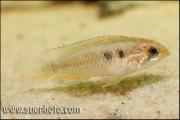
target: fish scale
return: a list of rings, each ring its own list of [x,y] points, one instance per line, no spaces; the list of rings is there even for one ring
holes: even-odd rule
[[[14,66],[14,70],[18,78],[21,83],[36,84],[36,80],[37,81],[41,82],[47,79],[51,79],[53,81],[59,81],[59,85],[65,86],[77,83],[81,81],[89,79],[90,77],[103,76],[108,77],[107,82],[108,83],[102,86],[105,87],[114,84],[123,79],[129,74],[152,66],[159,62],[170,54],[167,48],[163,45],[154,40],[144,38],[121,36],[116,35],[112,36],[110,35],[108,36],[98,37],[78,42],[61,47],[56,48],[52,49],[46,50],[39,56],[36,58],[30,58],[26,57],[19,60]]]

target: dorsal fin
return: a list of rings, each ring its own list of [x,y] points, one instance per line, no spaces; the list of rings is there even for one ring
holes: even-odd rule
[[[84,48],[88,45],[94,45],[95,43],[97,44],[106,42],[113,39],[114,38],[121,37],[123,36],[113,35],[106,35],[108,36],[96,37],[95,37],[91,39],[85,40],[78,42],[67,45],[60,47],[48,50],[45,50],[42,54],[40,58],[44,60],[50,61],[51,60],[57,59],[63,56],[64,55],[69,54],[69,53],[78,49],[80,49],[84,47]]]

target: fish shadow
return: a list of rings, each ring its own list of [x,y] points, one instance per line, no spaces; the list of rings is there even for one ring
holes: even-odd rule
[[[114,84],[110,86],[106,87],[102,89],[102,82],[98,81],[96,82],[90,81],[86,81],[76,84],[71,85],[66,87],[62,87],[46,88],[39,88],[31,90],[34,92],[58,92],[63,92],[70,95],[74,96],[79,97],[96,94],[104,94],[109,93],[125,95],[128,92],[130,92],[134,90],[143,86],[149,85],[155,83],[164,80],[162,79],[168,77],[165,75],[159,75],[145,74],[141,74],[139,75],[129,76],[125,78],[123,80],[116,84]]]

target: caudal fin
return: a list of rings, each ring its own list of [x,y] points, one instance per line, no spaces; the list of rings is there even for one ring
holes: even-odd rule
[[[16,75],[19,82],[23,84],[25,84],[29,86],[31,86],[39,83],[42,82],[50,77],[51,73],[51,68],[47,62],[43,60],[35,58],[28,57],[24,57],[22,58],[16,63],[15,63],[14,67],[14,71]]]

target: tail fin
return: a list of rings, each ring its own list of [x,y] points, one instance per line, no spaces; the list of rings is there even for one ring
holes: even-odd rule
[[[51,74],[51,68],[47,62],[43,60],[35,58],[25,57],[23,58],[21,58],[14,66],[14,71],[16,75],[19,82],[23,84],[25,84],[29,86],[31,85],[31,86],[39,83],[49,78]]]

